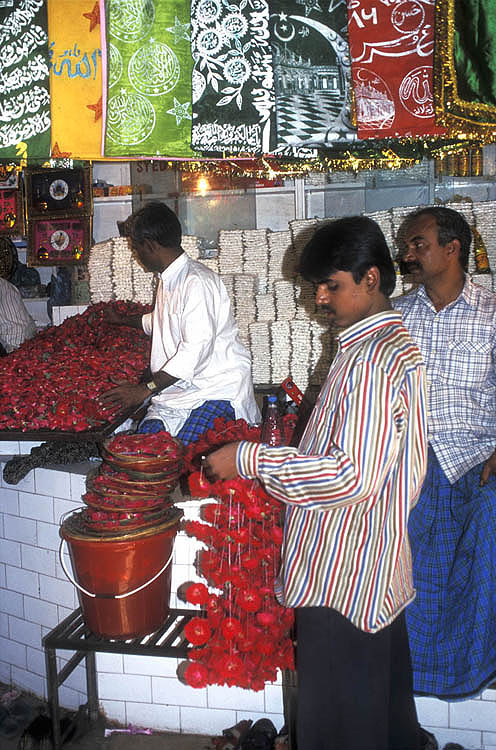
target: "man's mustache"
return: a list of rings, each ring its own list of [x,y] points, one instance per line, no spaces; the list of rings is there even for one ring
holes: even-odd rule
[[[421,264],[415,261],[407,262],[401,259],[398,262],[400,273],[404,275],[416,270],[422,270]]]

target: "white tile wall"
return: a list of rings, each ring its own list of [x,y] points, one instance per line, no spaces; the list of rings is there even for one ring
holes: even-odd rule
[[[37,469],[15,486],[0,482],[0,680],[46,696],[45,667],[41,638],[77,606],[76,590],[67,580],[58,560],[60,515],[80,505],[84,484],[84,466],[73,471]],[[216,735],[243,718],[255,719],[269,716],[279,730],[283,723],[280,679],[259,692],[213,686],[197,691],[180,683],[176,676],[177,660],[112,654],[96,654],[101,707],[109,717],[125,724],[138,724],[162,730]],[[469,750],[496,750],[496,690],[485,690],[477,699],[449,702],[427,697],[417,697],[417,708],[421,724],[434,733],[442,749],[447,742],[457,742]],[[197,545],[180,531],[175,545],[171,605],[185,607],[185,603],[176,598],[176,587],[185,581],[198,579],[193,564]],[[59,690],[62,705],[73,710],[86,701],[84,669],[79,667]],[[201,500],[181,504],[187,518],[197,517]],[[58,652],[63,662],[71,655],[67,652]]]

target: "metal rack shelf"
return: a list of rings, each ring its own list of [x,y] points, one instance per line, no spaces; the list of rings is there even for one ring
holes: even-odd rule
[[[90,722],[96,722],[99,715],[97,678],[95,656],[96,652],[180,658],[186,658],[190,647],[183,633],[184,627],[188,621],[200,613],[196,609],[171,609],[165,621],[157,630],[150,634],[125,640],[106,639],[91,632],[86,625],[79,607],[47,634],[41,641],[45,652],[47,683],[47,699],[51,714],[54,750],[60,750],[62,743],[60,728],[60,711],[58,690],[81,661],[85,660],[87,692],[87,709]],[[57,650],[68,650],[76,652],[58,672],[57,665]]]

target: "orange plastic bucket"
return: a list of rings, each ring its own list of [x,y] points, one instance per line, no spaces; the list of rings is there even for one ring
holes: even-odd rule
[[[59,532],[62,538],[60,557],[65,572],[78,589],[78,595],[84,619],[90,630],[97,635],[115,639],[126,639],[151,633],[163,624],[169,612],[173,545],[182,514],[179,510],[173,519],[155,528],[118,537],[96,537],[71,529],[70,518],[63,522]],[[69,574],[63,561],[62,548],[64,539],[67,543],[75,580]]]

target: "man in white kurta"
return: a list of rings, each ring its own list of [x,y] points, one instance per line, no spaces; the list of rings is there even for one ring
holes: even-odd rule
[[[251,423],[257,422],[259,415],[253,392],[250,355],[239,339],[238,329],[233,317],[229,296],[220,277],[201,263],[193,260],[184,253],[161,273],[153,311],[142,318],[144,332],[152,336],[150,364],[153,373],[164,369],[177,379],[175,383],[153,396],[145,419],[159,418],[173,435],[177,433],[192,410],[211,400],[228,400],[232,405],[236,418],[242,418]]]
[[[214,418],[220,416],[226,419],[241,418],[252,424],[258,422],[260,416],[253,391],[250,354],[241,342],[226,289],[220,277],[200,262],[192,260],[181,248],[181,226],[176,216],[164,203],[152,202],[146,204],[126,221],[126,226],[135,254],[145,269],[156,273],[159,279],[153,312],[123,320],[111,312],[107,317],[108,322],[131,325],[142,329],[151,337],[150,380],[139,384],[122,383],[102,396],[102,404],[123,407],[137,406],[152,397],[140,431],[155,431],[163,429],[189,443],[212,425]]]

